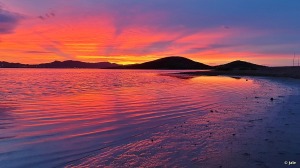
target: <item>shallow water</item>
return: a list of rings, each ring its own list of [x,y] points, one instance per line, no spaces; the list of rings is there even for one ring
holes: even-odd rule
[[[204,132],[214,132],[218,135],[230,134],[233,128],[244,122],[241,118],[249,115],[265,113],[260,109],[269,106],[277,102],[270,102],[270,97],[282,98],[290,93],[293,89],[287,89],[284,85],[261,78],[252,79],[224,77],[203,77],[185,78],[178,76],[160,75],[175,71],[146,71],[112,70],[50,69],[0,69],[0,167],[41,167],[65,166],[74,162],[81,162],[81,158],[100,159],[104,162],[97,165],[109,165],[113,163],[112,158],[122,151],[144,146],[143,140],[149,143],[145,137],[150,138],[155,135],[160,137],[160,142],[168,141],[173,137],[172,132],[167,129],[179,122],[185,123],[187,118],[191,119],[202,118],[201,123],[198,119],[194,129]],[[227,136],[217,136],[211,141],[207,140],[208,136],[194,135],[187,138],[202,141],[202,146],[218,145],[222,139],[226,140]],[[158,155],[148,155],[157,158],[154,162],[165,158],[180,157],[184,152],[180,154],[170,152],[177,144],[168,143],[169,152]],[[134,158],[120,158],[121,163],[114,163],[116,167],[122,165],[124,160],[133,159],[132,165],[141,165],[145,161]],[[209,130],[205,129],[201,130],[207,121],[217,123]],[[183,145],[177,149],[188,152],[193,150]],[[93,157],[101,152],[106,158]],[[170,166],[175,166],[180,164],[169,160]],[[211,109],[217,109],[221,112],[215,112],[212,117]],[[150,148],[138,150],[151,152]],[[228,126],[221,127],[225,120]],[[211,157],[218,152],[211,151]],[[206,152],[215,148],[205,148]],[[186,142],[181,139],[173,142]]]

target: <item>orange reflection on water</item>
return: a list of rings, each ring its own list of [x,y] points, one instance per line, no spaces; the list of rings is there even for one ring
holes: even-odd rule
[[[6,69],[0,71],[1,79],[0,90],[1,94],[0,115],[4,120],[0,144],[7,147],[1,149],[4,153],[18,151],[5,160],[6,163],[23,165],[27,162],[31,163],[52,165],[74,159],[96,149],[102,148],[114,144],[120,144],[115,148],[108,148],[107,156],[113,155],[116,150],[126,150],[147,156],[150,149],[167,149],[160,154],[153,152],[153,159],[166,160],[159,157],[175,158],[184,158],[184,155],[200,148],[205,149],[207,158],[214,155],[210,152],[216,150],[214,146],[230,139],[236,127],[240,127],[242,123],[249,123],[246,118],[254,114],[259,114],[266,103],[270,101],[270,96],[275,96],[283,91],[275,85],[262,79],[258,80],[217,76],[207,77],[202,76],[198,77],[182,78],[160,74],[169,72],[167,71],[110,70],[64,69]],[[24,162],[15,163],[11,160],[22,157]],[[136,164],[143,164],[141,158],[136,158]],[[18,152],[25,152],[29,158],[19,155]],[[106,159],[96,156],[96,162]],[[124,157],[120,155],[120,161],[124,162]],[[56,157],[56,162],[48,162]],[[180,129],[174,132],[175,127]],[[152,144],[151,139],[156,140]],[[202,152],[198,156],[204,156]],[[132,154],[129,158],[136,156]],[[175,153],[182,150],[182,153]],[[171,149],[180,149],[175,151]],[[259,99],[254,98],[256,95]],[[153,145],[158,144],[162,146]]]
[[[113,167],[117,167],[122,165],[139,166],[173,166],[186,167],[200,166],[217,167],[220,165],[226,165],[226,160],[230,160],[232,155],[239,155],[244,148],[243,137],[250,138],[257,135],[250,129],[267,117],[271,117],[267,110],[271,106],[269,97],[277,97],[278,95],[286,93],[285,89],[279,87],[275,84],[263,79],[259,79],[215,76],[207,77],[204,76],[185,79],[170,77],[170,80],[175,79],[176,84],[167,85],[168,91],[160,90],[161,85],[157,85],[155,89],[161,91],[156,95],[160,102],[160,106],[164,106],[169,108],[169,112],[182,111],[189,110],[183,116],[159,126],[144,130],[143,134],[132,137],[129,141],[123,144],[114,145],[101,151],[98,155],[94,155],[82,160],[71,163],[70,166],[84,166],[97,165],[101,166],[108,165]],[[128,93],[132,93],[136,94],[135,90],[128,89]],[[133,96],[131,102],[136,98],[141,99],[139,96]],[[151,105],[152,110],[157,109],[157,106]],[[148,94],[144,97],[150,101]],[[151,96],[151,91],[147,90]],[[168,98],[172,94],[172,99]],[[159,98],[160,95],[164,95],[163,97]],[[181,108],[187,106],[189,108]],[[114,158],[112,162],[110,158]],[[272,88],[276,90],[269,90]]]

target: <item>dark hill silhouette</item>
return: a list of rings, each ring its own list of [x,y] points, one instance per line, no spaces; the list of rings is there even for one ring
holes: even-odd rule
[[[172,57],[167,57],[139,64],[127,65],[116,67],[118,69],[172,69],[179,69],[177,70],[184,69],[212,69],[212,67],[208,65],[203,64],[183,57],[175,56],[170,56]]]
[[[260,69],[266,67],[264,66],[255,64],[243,61],[237,60],[238,61],[234,61],[223,65],[215,66],[215,69],[218,70],[255,70]]]
[[[107,62],[91,63],[86,63],[86,62],[67,60],[69,61],[55,61],[50,63],[46,63],[33,65],[16,63],[2,62],[0,62],[0,68],[107,68],[119,66],[118,64],[111,63]]]
[[[29,68],[30,65],[27,64],[13,63],[2,61],[0,61],[0,68]]]
[[[183,57],[175,56],[170,56],[172,57],[167,57],[139,64],[125,65],[120,65],[112,63],[106,62],[93,63],[89,63],[78,61],[74,61],[70,60],[66,61],[56,61],[49,63],[38,64],[34,65],[15,63],[4,62],[0,62],[0,68],[95,68],[116,69],[167,69],[171,70],[173,69],[182,70],[187,69],[185,70],[192,69],[204,69],[227,70],[254,70],[264,68],[265,66],[258,65],[251,63],[243,61],[235,61],[227,64],[211,67],[213,66],[206,65]]]
[[[58,61],[53,61],[55,62],[41,64],[35,65],[38,68],[108,68],[118,66],[118,64],[111,63],[107,62],[91,63],[82,62],[80,61],[75,61],[70,60],[66,61],[62,61],[64,62]]]

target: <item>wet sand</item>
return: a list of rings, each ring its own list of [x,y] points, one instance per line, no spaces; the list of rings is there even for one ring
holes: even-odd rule
[[[284,77],[300,79],[300,67],[265,67],[267,68],[263,68],[255,70],[225,70],[227,71],[221,70],[202,71],[186,72],[182,72],[178,74],[182,74],[189,75],[204,76],[214,76],[223,75],[227,76],[229,75],[248,76],[260,76],[279,77]]]
[[[101,167],[217,167],[221,168],[258,167],[266,168],[267,167],[289,167],[288,164],[294,164],[296,168],[300,163],[300,136],[299,132],[300,126],[300,101],[299,80],[291,79],[287,80],[283,79],[270,78],[272,82],[283,84],[279,89],[284,89],[284,95],[274,95],[272,91],[267,84],[262,81],[262,85],[266,88],[264,91],[254,92],[251,96],[247,95],[233,106],[220,105],[212,109],[207,109],[204,115],[195,114],[154,128],[134,137],[125,140],[119,144],[115,144],[92,154],[84,158],[79,159],[67,164],[66,167],[80,167],[84,166]],[[248,78],[244,79],[241,80],[253,80]]]
[[[256,127],[256,129],[243,128],[245,132],[239,134],[233,142],[230,153],[225,152],[224,156],[227,156],[223,167],[261,167],[265,168],[282,167],[298,167],[300,163],[300,134],[298,133],[300,128],[300,97],[299,93],[296,95],[292,95],[287,98],[272,108],[268,110],[271,114],[271,116],[265,116],[265,118],[258,118],[253,120],[249,120],[249,124],[248,127]],[[250,138],[249,134],[254,136]]]

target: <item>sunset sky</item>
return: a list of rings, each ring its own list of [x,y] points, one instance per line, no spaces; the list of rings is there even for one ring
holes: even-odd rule
[[[266,0],[155,0],[0,0],[0,61],[28,63],[38,63],[51,62],[55,60],[78,60],[88,62],[111,62],[123,64],[138,63],[168,56],[178,55],[211,65],[220,64],[235,60],[243,60],[265,65],[292,65],[294,52],[300,56],[300,1]]]

